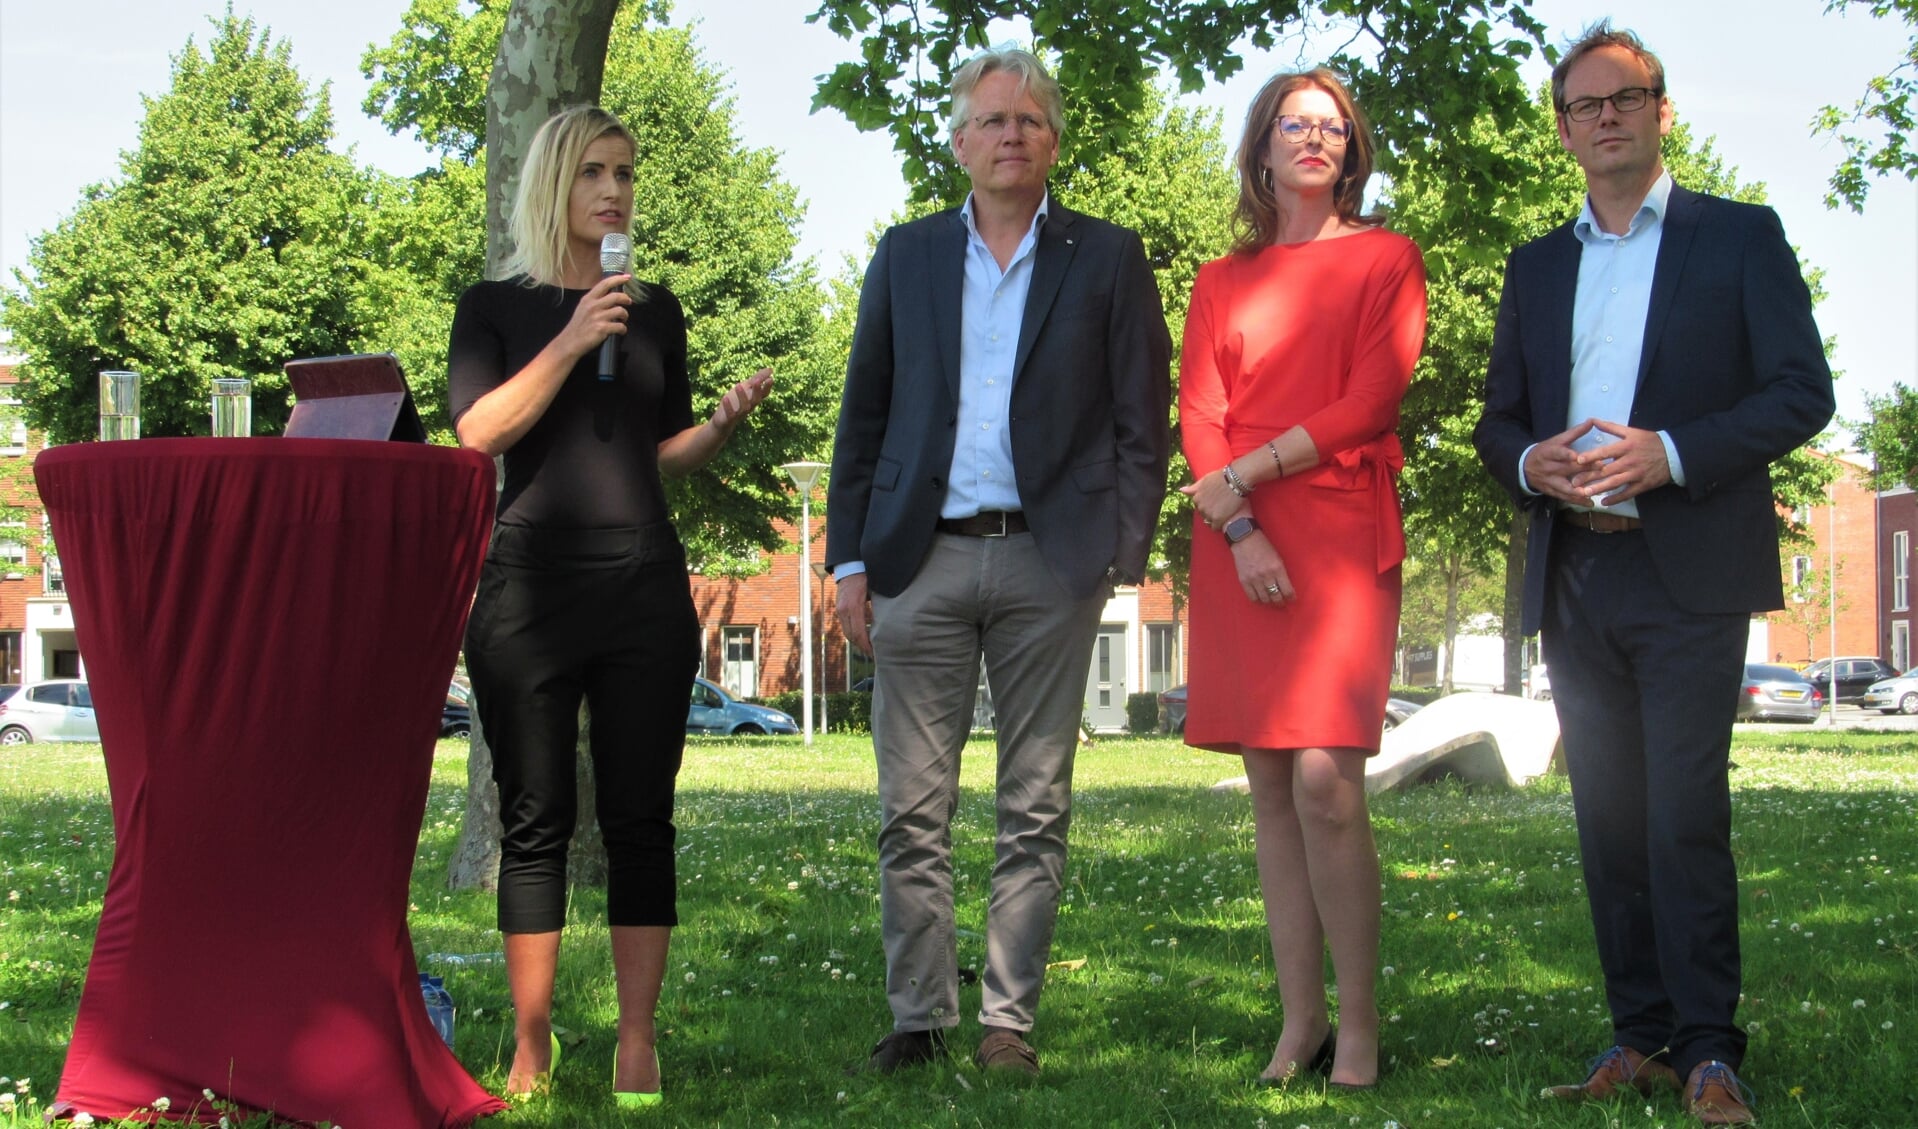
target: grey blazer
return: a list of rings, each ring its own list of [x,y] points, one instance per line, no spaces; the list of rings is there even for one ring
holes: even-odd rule
[[[1111,567],[1130,580],[1142,579],[1165,488],[1169,449],[1169,339],[1159,296],[1139,238],[1130,230],[1063,208],[1054,201],[1040,232],[1016,356],[1008,425],[1020,502],[1050,573],[1074,599],[1092,596]],[[837,430],[828,499],[826,564],[863,560],[873,595],[897,596],[912,579],[932,544],[956,440],[965,226],[956,209],[891,228],[882,238],[865,275]]]

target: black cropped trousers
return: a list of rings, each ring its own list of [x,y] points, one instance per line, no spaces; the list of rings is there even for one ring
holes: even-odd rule
[[[502,821],[497,923],[504,933],[537,933],[561,930],[565,917],[567,851],[577,820],[576,746],[581,701],[588,705],[597,815],[608,859],[608,922],[614,926],[676,926],[674,787],[682,757],[691,683],[697,669],[699,633],[681,546],[669,522],[634,529],[558,530],[496,525],[466,633],[466,659],[481,729],[492,753]]]

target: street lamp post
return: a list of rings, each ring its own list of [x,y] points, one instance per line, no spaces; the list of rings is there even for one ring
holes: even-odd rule
[[[1836,530],[1838,481],[1835,476],[1830,485],[1830,509],[1828,513],[1828,582],[1827,605],[1829,620],[1831,658],[1828,671],[1828,687],[1831,695],[1829,720],[1832,727],[1837,727],[1839,706],[1837,629],[1838,601],[1836,558]]]
[[[813,672],[811,657],[811,582],[812,576],[811,559],[810,498],[812,490],[825,466],[820,463],[803,461],[783,464],[781,468],[791,476],[802,497],[802,524],[800,537],[802,552],[800,572],[800,645],[802,688],[802,728],[805,746],[810,747],[813,740],[812,716]]]

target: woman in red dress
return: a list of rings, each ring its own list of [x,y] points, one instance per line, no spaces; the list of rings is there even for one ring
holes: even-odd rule
[[[1262,1080],[1283,1081],[1299,1069],[1330,1069],[1333,1086],[1368,1087],[1378,1078],[1379,868],[1363,791],[1366,759],[1378,751],[1398,621],[1404,541],[1394,478],[1403,461],[1395,432],[1399,407],[1423,342],[1426,313],[1424,263],[1416,246],[1360,213],[1374,152],[1365,121],[1338,78],[1324,68],[1269,80],[1249,111],[1239,154],[1238,237],[1234,252],[1201,268],[1190,304],[1181,361],[1180,414],[1185,454],[1198,479],[1184,490],[1194,500],[1187,744],[1243,756],[1255,813],[1256,854],[1283,1011],[1283,1028]],[[1338,1024],[1328,1014],[1323,968],[1328,946],[1338,987]]]

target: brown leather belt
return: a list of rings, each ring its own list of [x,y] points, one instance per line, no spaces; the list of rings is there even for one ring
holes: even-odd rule
[[[1003,537],[1027,532],[1029,528],[1025,515],[1018,511],[986,511],[970,517],[938,520],[936,528],[939,532],[970,537]]]
[[[1614,533],[1642,530],[1642,522],[1639,518],[1609,513],[1571,509],[1561,509],[1557,515],[1557,520],[1579,528],[1599,533]]]

